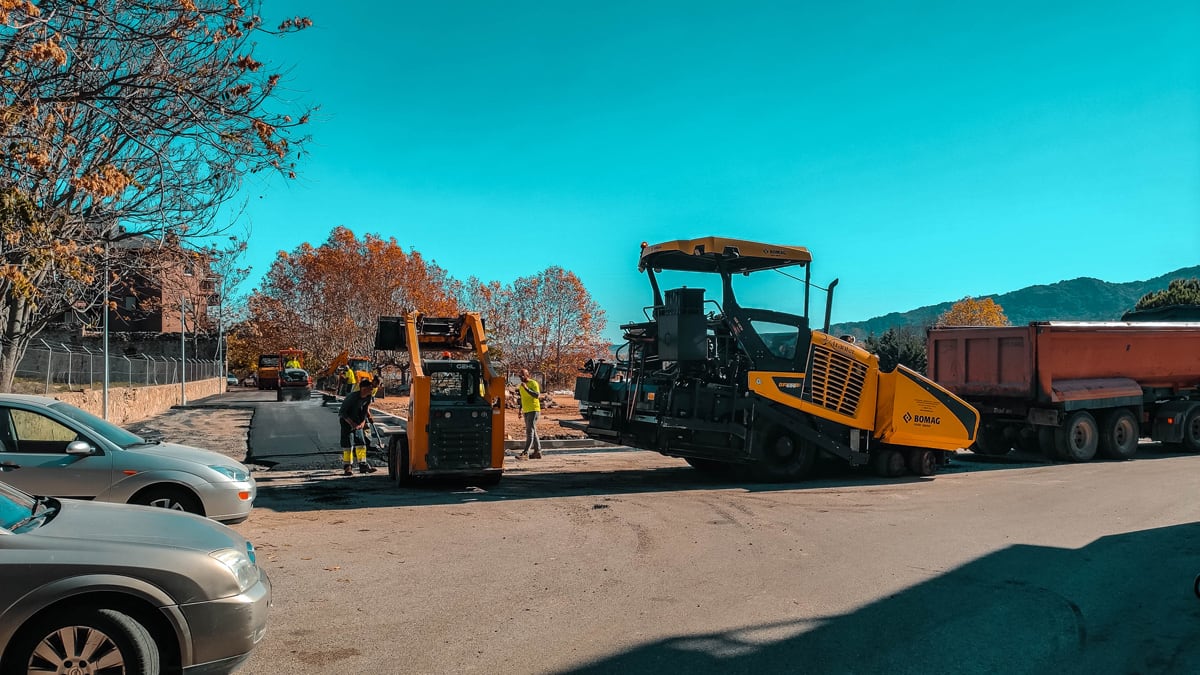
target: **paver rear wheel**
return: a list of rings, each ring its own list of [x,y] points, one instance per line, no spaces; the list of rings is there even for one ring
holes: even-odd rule
[[[929,476],[935,474],[937,467],[936,457],[933,450],[912,450],[909,454],[907,463],[910,470],[915,474],[919,476]]]
[[[31,673],[123,673],[127,675],[157,675],[160,670],[158,649],[145,627],[127,615],[113,610],[86,607],[69,609],[38,618],[19,632],[12,643],[3,668],[4,675]]]
[[[894,449],[886,448],[876,451],[871,460],[872,468],[876,474],[885,477],[897,477],[903,475],[906,469],[906,460],[902,453]]]

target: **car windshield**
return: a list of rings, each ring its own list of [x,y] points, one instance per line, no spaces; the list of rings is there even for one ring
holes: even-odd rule
[[[124,429],[91,414],[72,405],[62,402],[56,402],[48,407],[86,426],[109,441],[123,448],[148,443],[145,439]]]
[[[15,525],[28,517],[32,512],[35,502],[33,498],[15,489],[0,481],[0,527],[10,531]]]

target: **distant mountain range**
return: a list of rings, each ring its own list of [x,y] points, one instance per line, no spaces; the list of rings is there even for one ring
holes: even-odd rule
[[[1033,321],[1060,320],[1079,320],[1096,321],[1117,320],[1147,293],[1165,289],[1172,279],[1200,277],[1200,266],[1180,269],[1149,280],[1123,283],[1111,283],[1088,277],[1062,281],[1047,285],[1037,285],[997,295],[979,296],[977,300],[991,298],[1000,305],[1013,325],[1023,325]],[[872,334],[881,335],[890,328],[908,326],[921,330],[933,324],[935,320],[961,298],[900,313],[896,312],[858,322],[851,322],[832,325],[830,331],[834,335],[851,334],[862,338]]]

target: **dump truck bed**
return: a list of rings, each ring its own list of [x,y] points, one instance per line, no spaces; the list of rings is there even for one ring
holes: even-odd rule
[[[1136,382],[1141,388],[1179,390],[1193,388],[1200,382],[1200,323],[1076,322],[1035,322],[1023,327],[952,327],[931,329],[928,333],[928,375],[959,396],[1034,399],[1048,403],[1084,395],[1089,390],[1120,387],[1120,383]]]

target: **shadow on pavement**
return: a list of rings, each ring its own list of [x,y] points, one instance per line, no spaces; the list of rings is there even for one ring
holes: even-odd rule
[[[1193,579],[1200,566],[1200,524],[1188,524],[1104,537],[1078,550],[1024,545],[1004,549],[847,614],[814,620],[745,626],[715,633],[684,635],[645,644],[569,671],[580,674],[673,672],[700,673],[1171,673],[1200,673],[1200,602],[1193,593]]]
[[[506,462],[506,472],[499,484],[485,488],[472,484],[469,479],[418,480],[400,487],[387,476],[387,467],[376,453],[371,454],[380,471],[370,475],[341,476],[340,452],[313,453],[326,467],[288,474],[254,473],[259,488],[255,506],[282,512],[297,512],[335,508],[339,509],[442,505],[564,497],[603,496],[707,490],[737,490],[746,492],[813,491],[835,488],[867,489],[880,486],[936,481],[939,475],[1005,470],[1026,470],[1049,466],[1047,462],[1020,456],[993,457],[961,453],[932,477],[879,478],[866,467],[851,467],[837,460],[819,461],[813,478],[800,482],[769,484],[738,478],[715,478],[687,466],[680,460],[663,457],[657,453],[620,448],[602,450],[553,452],[547,457],[562,458],[555,466],[533,462]],[[586,454],[629,456],[619,468],[606,468],[599,458],[592,460]],[[1178,453],[1141,453],[1135,461],[1179,457]],[[645,457],[646,468],[628,468],[639,461],[638,453]]]

